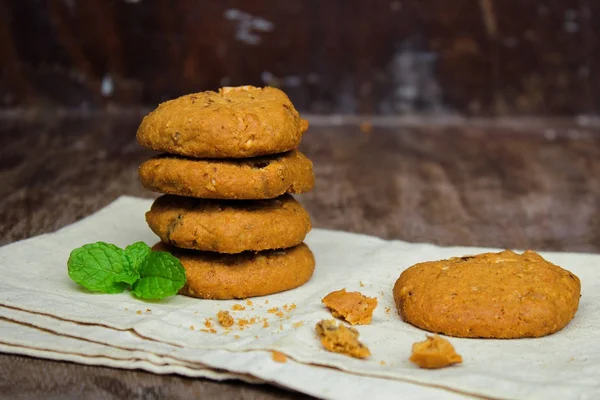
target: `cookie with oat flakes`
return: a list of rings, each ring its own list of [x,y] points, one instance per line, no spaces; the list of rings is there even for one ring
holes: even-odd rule
[[[215,159],[205,160],[180,157],[167,154],[155,157],[143,163],[139,169],[140,180],[145,188],[157,192],[182,196],[212,199],[226,199],[245,200],[274,198],[286,193],[306,193],[314,187],[314,177],[312,163],[305,155],[298,151],[293,150],[282,154],[244,159]]]
[[[182,248],[231,254],[246,251],[257,251],[292,247],[301,243],[311,228],[310,218],[305,209],[290,195],[284,195],[275,199],[238,201],[219,201],[169,195],[164,195],[155,200],[151,208],[146,214],[146,220],[149,226],[163,242]]]
[[[559,331],[569,323],[578,309],[581,287],[578,277],[566,270],[549,262],[533,251],[520,254],[508,250],[497,253],[489,253],[416,264],[404,271],[394,285],[393,294],[398,311],[404,320],[427,331],[458,337],[485,338],[510,338],[539,337]]]
[[[180,249],[163,243],[159,243],[153,246],[154,251],[167,251],[179,259],[186,272],[186,283],[179,293],[184,295],[207,299],[239,299],[267,295],[285,291],[298,287],[309,281],[313,273],[315,265],[315,259],[310,249],[304,243],[291,248],[280,250],[269,250],[258,252],[247,252],[236,254],[224,254]]]
[[[250,86],[220,88],[218,92],[208,91],[187,95],[162,103],[153,111],[144,117],[137,131],[137,140],[143,146],[153,150],[196,158],[245,158],[285,152],[297,148],[308,126],[308,122],[300,118],[299,114],[285,93],[278,89],[270,87],[261,88]]]

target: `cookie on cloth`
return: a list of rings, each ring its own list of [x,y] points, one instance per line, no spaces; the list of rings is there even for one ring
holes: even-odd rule
[[[278,89],[270,87],[260,88],[249,86],[220,88],[218,92],[208,91],[187,95],[162,103],[153,111],[143,118],[137,132],[137,140],[142,146],[158,151],[197,158],[245,158],[285,152],[298,147],[309,122],[300,118],[299,114],[285,93]]]
[[[311,228],[310,216],[299,203],[289,194],[273,199],[266,200],[230,201],[219,201],[169,195],[164,195],[155,200],[150,210],[146,214],[146,220],[151,229],[164,242],[176,247],[231,254],[250,250],[255,251],[292,247],[301,243]]]
[[[185,196],[212,199],[268,199],[277,197],[285,193],[304,193],[310,191],[314,185],[314,177],[312,163],[306,156],[298,151],[294,150],[283,154],[246,159],[215,159],[205,160],[185,158],[168,155],[157,156],[143,163],[140,167],[139,171],[141,182],[145,188],[157,192]]]
[[[312,276],[315,265],[314,257],[310,249],[304,243],[291,248],[280,250],[269,250],[255,253],[247,252],[231,255],[180,249],[163,243],[159,243],[152,247],[156,251],[166,251],[178,258],[186,271],[186,285],[180,290],[180,294],[207,299],[236,299],[268,295],[296,288],[307,282]]]
[[[510,338],[539,337],[553,333],[565,327],[574,316],[578,308],[581,288],[578,277],[566,270],[549,262],[533,251],[518,254],[509,250],[497,253],[487,253],[438,261],[419,263],[402,272],[393,289],[393,295],[399,313],[404,320],[427,331],[458,337],[485,338]]]

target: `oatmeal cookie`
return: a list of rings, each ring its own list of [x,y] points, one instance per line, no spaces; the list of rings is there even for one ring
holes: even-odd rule
[[[284,195],[275,199],[265,200],[231,201],[218,201],[168,195],[164,195],[155,200],[150,210],[146,214],[147,223],[163,242],[182,248],[232,254],[250,250],[255,251],[293,247],[301,243],[311,228],[309,215],[299,203],[290,195]]]
[[[310,249],[304,244],[282,250],[274,250],[258,252],[247,252],[231,255],[180,249],[163,243],[159,243],[152,247],[156,251],[166,251],[178,258],[186,271],[187,282],[179,294],[206,299],[232,299],[245,298],[268,295],[296,288],[307,282],[312,276],[315,265],[314,257]]]
[[[163,155],[155,157],[145,162],[140,166],[139,173],[142,184],[147,189],[157,192],[182,196],[212,199],[235,199],[239,200],[264,199],[274,198],[286,193],[304,193],[310,191],[314,185],[314,179],[312,163],[307,157],[298,151],[294,150],[283,154],[245,159],[215,159],[205,160],[185,158],[169,155]]]
[[[402,272],[393,289],[393,294],[398,311],[404,320],[427,331],[459,337],[486,338],[510,338],[539,337],[553,333],[563,328],[574,316],[578,308],[581,287],[578,277],[566,270],[549,262],[533,251],[518,254],[508,250],[498,253],[488,253],[417,264]]]
[[[248,86],[220,88],[218,92],[208,91],[187,95],[162,103],[153,111],[143,118],[137,132],[137,140],[144,147],[158,151],[197,158],[245,158],[285,152],[296,148],[300,143],[303,134],[308,127],[308,122],[302,119],[285,93],[278,89],[270,87],[260,88]]]

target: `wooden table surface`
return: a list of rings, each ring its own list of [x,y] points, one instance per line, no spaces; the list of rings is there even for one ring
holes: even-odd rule
[[[398,119],[376,120],[370,125],[360,118],[315,118],[301,148],[315,162],[316,191],[298,197],[312,215],[314,227],[337,229],[415,242],[429,242],[444,245],[470,245],[525,249],[600,252],[600,127],[571,120],[444,120]],[[137,165],[152,154],[136,145],[134,132],[142,114],[132,113],[67,116],[6,114],[0,120],[0,245],[58,229],[102,208],[121,195],[154,196],[143,189],[137,179]],[[188,398],[192,397],[258,399],[305,397],[266,385],[248,385],[236,382],[218,383],[204,380],[87,366],[0,354],[0,397],[15,398]]]

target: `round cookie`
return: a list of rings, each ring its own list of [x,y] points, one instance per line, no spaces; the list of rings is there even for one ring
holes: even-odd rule
[[[314,176],[312,168],[312,162],[300,152],[294,150],[281,154],[247,159],[203,160],[164,155],[153,158],[143,163],[140,167],[139,172],[141,181],[144,187],[152,191],[183,196],[213,199],[268,199],[277,197],[285,193],[304,193],[310,191],[314,185]]]
[[[310,249],[303,243],[297,246],[282,250],[269,250],[256,253],[246,252],[239,254],[231,255],[180,249],[159,242],[152,250],[169,252],[180,260],[186,272],[186,283],[179,293],[184,295],[207,299],[231,299],[263,296],[288,290],[301,286],[311,278],[315,265],[314,257]]]
[[[498,253],[486,253],[478,255],[417,264],[404,271],[396,282],[392,292],[399,313],[405,321],[428,331],[459,337],[482,338],[507,338],[540,337],[561,330],[574,316],[578,307],[580,295],[580,281],[575,275],[545,260],[537,253],[529,250],[521,255],[508,250]]]
[[[255,251],[293,247],[301,243],[311,228],[309,215],[299,203],[290,195],[284,195],[275,199],[247,201],[218,201],[168,195],[164,195],[155,200],[150,210],[146,214],[146,221],[154,233],[158,235],[163,242],[182,248],[231,254],[250,250]]]
[[[208,91],[187,95],[162,103],[153,111],[143,118],[137,132],[137,140],[142,146],[158,151],[198,158],[245,158],[285,152],[298,147],[303,133],[308,127],[308,122],[302,119],[285,93],[278,89],[270,87],[260,88],[249,86],[220,88],[218,92]]]

